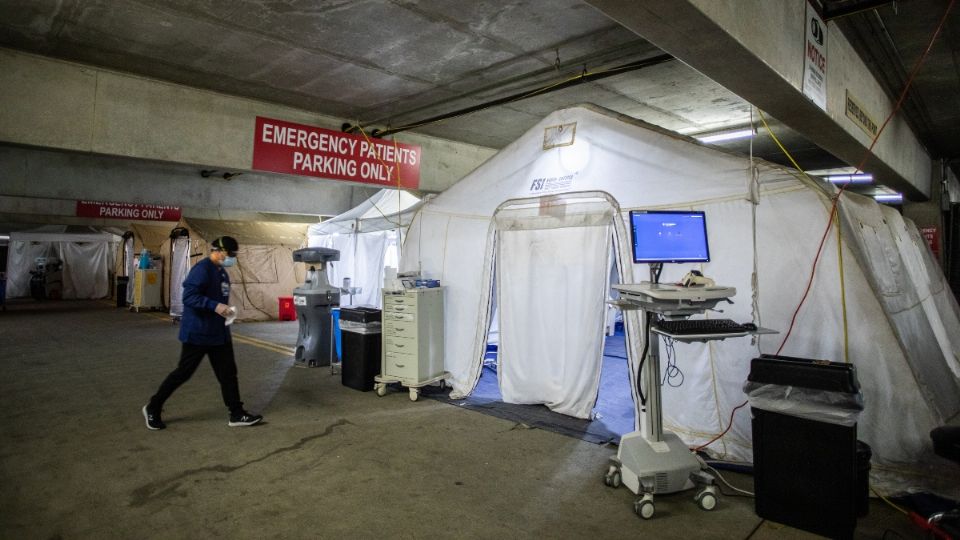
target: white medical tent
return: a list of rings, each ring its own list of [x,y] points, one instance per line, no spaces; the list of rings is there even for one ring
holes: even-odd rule
[[[381,305],[381,292],[385,265],[397,267],[398,249],[403,235],[421,202],[419,198],[405,191],[400,190],[382,189],[372,197],[350,210],[321,223],[311,225],[308,231],[308,246],[332,248],[340,251],[340,260],[329,267],[328,276],[332,285],[342,286],[344,277],[350,277],[352,287],[358,287],[362,289],[352,300],[353,305]],[[350,300],[346,295],[341,300],[342,305],[348,304]]]
[[[401,260],[401,270],[418,270],[445,285],[445,363],[456,398],[469,394],[479,378],[493,296],[499,308],[500,341],[498,375],[504,402],[539,403],[565,414],[587,419],[597,398],[602,356],[604,312],[612,259],[625,283],[649,280],[649,266],[633,264],[627,221],[630,209],[693,209],[706,211],[711,262],[695,265],[665,264],[661,281],[676,282],[691,268],[739,291],[720,316],[780,331],[778,335],[690,344],[675,343],[675,361],[685,374],[682,386],[662,388],[664,425],[692,445],[704,443],[726,428],[733,409],[747,400],[742,389],[753,357],[777,351],[806,288],[817,249],[827,223],[835,187],[768,163],[726,153],[608,111],[582,106],[556,111],[445,192],[423,205],[409,229]],[[853,362],[866,400],[858,437],[871,445],[876,462],[914,462],[929,449],[928,431],[956,417],[960,408],[960,329],[957,305],[940,270],[912,224],[893,209],[857,195],[843,194],[840,200],[840,249],[835,227],[827,237],[811,289],[781,355]],[[745,406],[734,418],[733,427],[710,449],[731,458],[751,460],[750,414]],[[624,314],[634,402],[638,400],[635,381],[642,344],[638,313],[630,310]]]
[[[113,234],[98,231],[90,227],[76,226],[47,225],[35,229],[11,232],[8,251],[7,272],[7,298],[30,297],[30,271],[35,268],[35,260],[39,257],[56,257],[63,262],[63,299],[96,299],[110,296],[109,273],[114,267],[115,243],[121,239]]]

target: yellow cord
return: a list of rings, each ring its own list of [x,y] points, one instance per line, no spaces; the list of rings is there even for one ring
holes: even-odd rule
[[[762,111],[758,108],[756,109],[765,128],[771,137],[780,149],[788,158],[793,165],[803,176],[809,180],[812,180],[802,168],[797,163],[789,152],[778,139],[768,124]]]
[[[839,219],[839,209],[838,207],[831,217],[836,226],[837,236],[838,259],[840,280],[841,298],[841,306],[843,325],[843,339],[844,361],[849,364],[849,351],[848,324],[847,309],[845,291],[845,283],[842,250],[842,234]],[[808,180],[812,180],[794,159],[787,149],[783,146],[766,121],[763,112],[758,108],[757,110],[764,127],[783,153],[787,156],[790,161],[799,172]]]
[[[892,507],[898,511],[906,515],[909,515],[909,512],[901,507],[895,504],[886,497],[880,493],[874,488],[871,485],[870,490],[885,502]]]
[[[845,277],[843,260],[842,241],[842,236],[838,210],[834,215],[835,221],[835,225],[837,236],[837,246],[839,269],[842,315],[843,327],[843,333],[844,363],[850,363],[849,355],[848,322],[845,289]]]
[[[400,222],[392,220],[384,214],[377,204],[373,204],[374,207],[387,222],[396,226],[398,230],[401,226]],[[398,200],[398,217],[400,210],[400,199],[399,190],[401,189],[400,184],[400,167],[398,162],[394,162],[396,166],[397,178]],[[358,122],[357,126],[368,144],[372,145],[372,143],[362,126]],[[386,162],[382,159],[378,153],[375,153],[378,161],[386,168],[387,166]],[[394,140],[395,147],[396,149],[396,140]]]

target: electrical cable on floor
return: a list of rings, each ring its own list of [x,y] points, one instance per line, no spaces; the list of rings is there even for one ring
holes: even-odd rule
[[[738,488],[729,483],[720,473],[717,469],[708,465],[706,468],[712,472],[722,483],[731,489],[743,495],[751,497],[755,497],[754,493]]]
[[[872,486],[870,486],[870,490],[875,494],[882,500],[890,506],[901,513],[909,516],[909,511],[897,505],[878,491]]]
[[[754,528],[745,538],[744,540],[748,540],[753,537],[753,536],[766,521],[766,519],[761,519],[761,520]]]

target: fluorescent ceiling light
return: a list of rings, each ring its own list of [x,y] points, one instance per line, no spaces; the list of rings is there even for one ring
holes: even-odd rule
[[[752,129],[742,129],[744,130],[733,131],[700,137],[696,137],[698,141],[705,143],[709,143],[730,140],[752,137],[754,133]]]
[[[902,194],[898,193],[884,193],[874,195],[874,199],[879,202],[902,202],[903,198]]]
[[[849,174],[845,175],[831,175],[826,177],[826,180],[833,183],[870,183],[874,180],[872,174]]]

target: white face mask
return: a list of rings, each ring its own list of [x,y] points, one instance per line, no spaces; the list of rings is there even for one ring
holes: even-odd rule
[[[228,256],[222,261],[224,262],[221,263],[223,267],[231,267],[235,265],[236,263],[236,257],[232,257]]]

